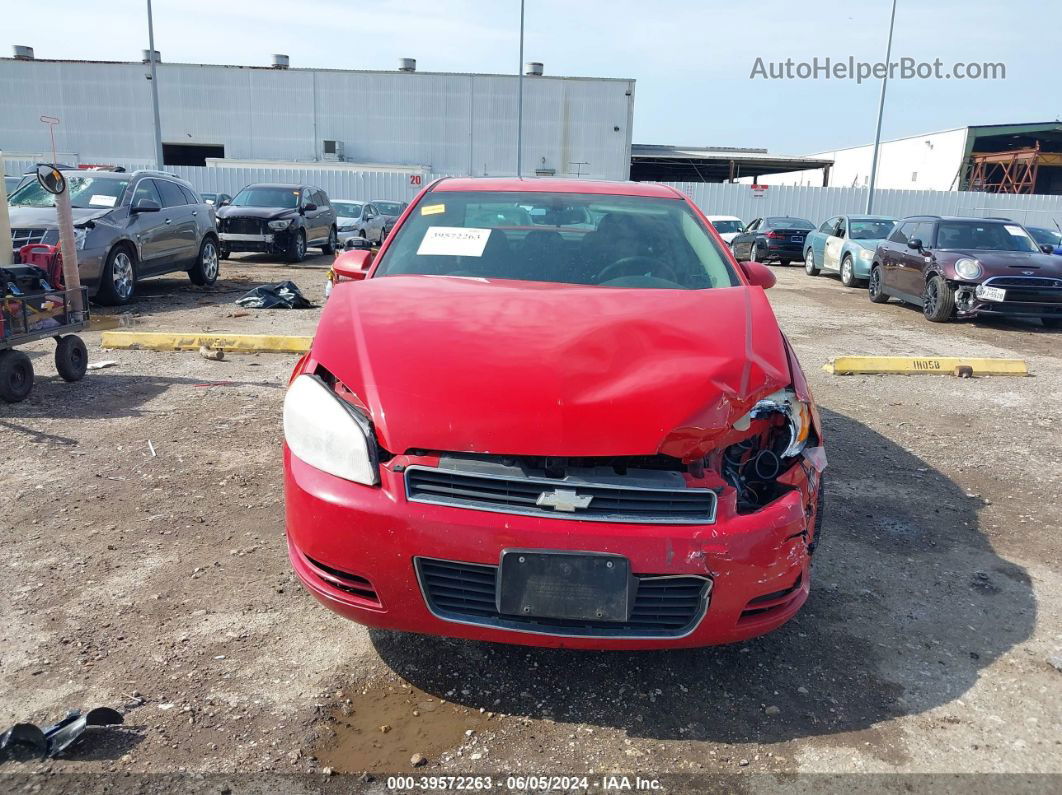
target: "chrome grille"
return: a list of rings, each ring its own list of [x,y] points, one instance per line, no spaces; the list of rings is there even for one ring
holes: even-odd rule
[[[497,566],[416,557],[414,562],[424,596],[430,610],[436,617],[458,622],[553,635],[612,637],[680,637],[691,633],[706,612],[712,583],[708,578],[691,575],[636,575],[637,585],[630,618],[627,622],[602,622],[562,620],[503,615],[496,609],[496,586]]]
[[[575,520],[643,524],[707,524],[715,521],[717,494],[710,489],[686,488],[681,474],[664,472],[642,473],[642,477],[615,476],[608,480],[572,475],[556,479],[525,476],[517,467],[497,468],[495,472],[461,470],[441,466],[437,468],[410,466],[405,473],[407,499],[412,501],[479,510]],[[557,496],[589,504],[569,510],[557,509],[548,504]]]

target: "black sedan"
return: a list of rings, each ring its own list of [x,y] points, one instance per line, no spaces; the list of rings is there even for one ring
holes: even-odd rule
[[[785,216],[758,218],[749,223],[743,232],[737,235],[730,244],[736,258],[741,261],[772,262],[787,265],[794,261],[802,261],[805,238],[807,234],[815,229],[815,225],[805,219]]]

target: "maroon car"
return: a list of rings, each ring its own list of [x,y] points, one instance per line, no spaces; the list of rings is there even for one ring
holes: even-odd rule
[[[1039,318],[1049,328],[1062,328],[1062,258],[1044,252],[1023,226],[1007,219],[927,216],[903,218],[875,251],[868,287],[870,301],[883,304],[892,297],[921,306],[926,319],[935,322],[945,322],[953,318],[1000,316]]]

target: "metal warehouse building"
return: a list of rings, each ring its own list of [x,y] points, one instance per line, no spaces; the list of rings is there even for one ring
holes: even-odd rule
[[[429,173],[459,175],[511,175],[516,170],[518,76],[419,72],[409,58],[394,72],[287,68],[287,56],[275,56],[272,68],[157,62],[165,166],[204,166],[208,157],[249,161],[345,161],[385,170],[390,166],[417,166]],[[115,164],[129,168],[154,166],[154,131],[147,51],[143,62],[93,62],[33,59],[30,48],[16,47],[16,58],[0,58],[0,147],[10,159],[31,159],[51,150],[42,114],[62,120],[55,132],[57,151],[76,164]],[[634,80],[545,76],[539,64],[530,64],[524,83],[523,165],[525,173],[626,179],[629,173],[634,94]]]
[[[989,193],[1062,195],[1062,121],[968,126],[881,142],[877,179],[878,187],[884,189],[950,191],[977,191]],[[842,187],[864,187],[869,183],[873,145],[868,145],[817,153],[807,157],[833,160],[830,184]],[[803,170],[768,176],[759,181],[765,184],[792,185],[817,185],[822,183],[822,170]]]

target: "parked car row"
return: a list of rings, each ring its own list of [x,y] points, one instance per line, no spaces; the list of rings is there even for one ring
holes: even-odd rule
[[[1047,328],[1062,328],[1062,250],[1062,232],[1043,227],[1026,227],[1007,218],[944,217],[931,215],[895,219],[883,216],[846,214],[830,218],[816,228],[809,220],[789,217],[767,217],[754,220],[735,235],[730,225],[716,227],[739,261],[777,262],[783,266],[802,258],[806,274],[817,277],[823,272],[836,272],[846,287],[867,286],[870,301],[883,304],[892,298],[919,306],[928,320],[938,322],[983,316],[1038,317]],[[717,216],[724,225],[732,222],[733,217]]]
[[[356,236],[376,244],[384,241],[406,204],[386,201],[359,202],[339,201],[334,206],[324,190],[310,185],[260,184],[247,186],[232,197],[224,193],[198,193],[190,183],[167,172],[64,168],[60,169],[67,181],[73,209],[80,275],[96,303],[116,305],[132,301],[139,279],[185,270],[194,284],[211,285],[218,278],[220,261],[235,252],[258,252],[283,256],[291,263],[304,260],[308,247],[319,247],[324,254],[334,254],[340,246],[340,226],[345,239]],[[54,198],[32,176],[5,177],[12,231],[13,262],[19,263],[19,249],[28,244],[58,244],[59,231]]]

